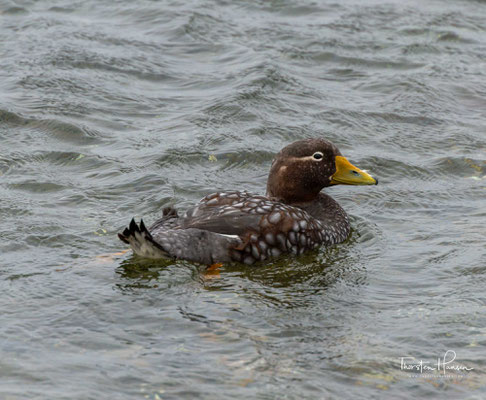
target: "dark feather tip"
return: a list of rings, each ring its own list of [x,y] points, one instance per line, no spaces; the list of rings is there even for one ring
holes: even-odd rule
[[[121,241],[127,244],[129,244],[129,242],[126,237],[122,234],[118,233],[118,236]],[[125,231],[127,230],[126,228]]]
[[[138,226],[135,221],[133,217],[132,219],[129,226],[131,233],[139,232],[139,230]]]

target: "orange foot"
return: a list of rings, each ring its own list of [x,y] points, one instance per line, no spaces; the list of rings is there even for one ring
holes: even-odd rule
[[[219,269],[220,268],[224,265],[221,263],[217,263],[210,265],[205,271],[203,275],[203,277],[206,279],[216,279],[221,277]]]

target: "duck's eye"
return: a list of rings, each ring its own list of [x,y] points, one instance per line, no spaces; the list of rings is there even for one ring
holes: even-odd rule
[[[323,158],[323,153],[321,152],[316,152],[313,154],[313,158],[317,160],[319,160]]]

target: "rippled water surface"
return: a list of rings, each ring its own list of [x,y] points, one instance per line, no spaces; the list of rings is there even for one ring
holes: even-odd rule
[[[210,1],[39,1],[0,2],[0,399],[7,399],[392,399],[417,398],[480,399],[486,398],[486,3],[478,1]],[[271,158],[281,147],[296,140],[316,136],[328,138],[356,165],[369,170],[381,180],[377,187],[338,187],[328,190],[350,214],[353,230],[348,242],[297,258],[287,257],[261,267],[223,266],[219,275],[205,273],[202,267],[186,262],[146,262],[127,253],[116,235],[133,216],[154,222],[164,206],[175,204],[183,210],[213,190],[243,188],[263,194]],[[456,351],[456,364],[470,369],[452,377],[414,376],[401,368],[400,357],[410,356],[433,365],[448,350]]]

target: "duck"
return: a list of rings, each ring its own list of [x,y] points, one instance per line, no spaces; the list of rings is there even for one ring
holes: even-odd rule
[[[200,202],[183,213],[179,213],[174,207],[165,207],[162,212],[162,217],[147,228],[142,219],[138,225],[133,218],[128,227],[118,234],[119,239],[130,246],[134,253],[141,257],[153,259],[181,259],[208,265],[237,262],[249,265],[270,260],[283,254],[298,255],[321,246],[331,246],[345,241],[350,234],[350,224],[348,216],[342,207],[328,194],[324,193],[322,189],[338,185],[378,185],[378,179],[351,164],[331,142],[322,138],[311,138],[297,141],[284,147],[273,159],[267,181],[266,195],[253,194],[246,191],[233,190],[208,194]]]

